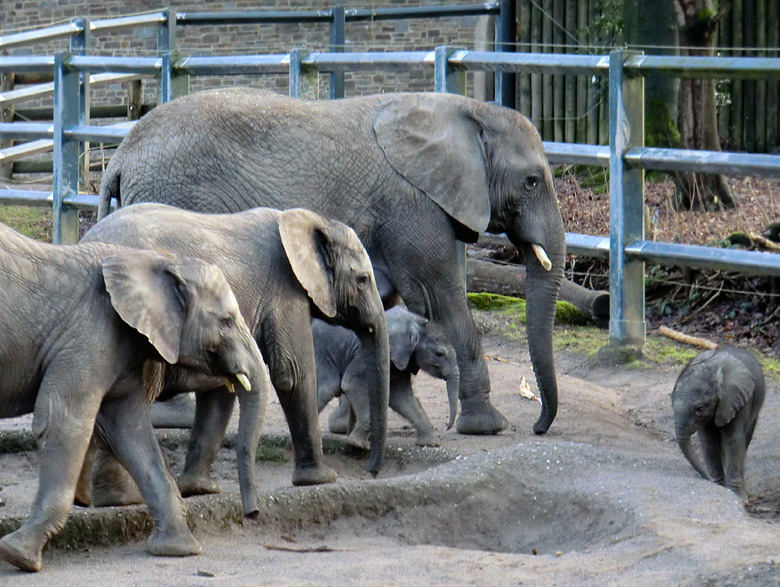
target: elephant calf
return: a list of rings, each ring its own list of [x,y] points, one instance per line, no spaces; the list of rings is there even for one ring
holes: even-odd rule
[[[148,541],[148,551],[157,555],[193,555],[202,550],[187,526],[184,503],[164,463],[146,411],[146,399],[153,400],[158,388],[147,387],[147,366],[164,360],[249,390],[259,368],[264,370],[263,359],[240,313],[238,303],[220,269],[201,260],[99,243],[59,246],[32,241],[0,223],[0,418],[34,413],[32,427],[40,451],[39,482],[32,510],[20,528],[0,539],[0,557],[24,571],[38,571],[42,566],[42,548],[64,525],[73,503],[79,475],[92,434],[129,470],[153,516],[155,529]]]
[[[672,396],[677,441],[685,457],[702,477],[726,486],[745,500],[747,496],[744,480],[744,466],[746,454],[765,395],[765,384],[761,366],[753,355],[743,349],[723,348],[704,352],[696,357],[685,367],[676,381]],[[691,447],[691,437],[697,431],[701,450],[701,458]]]
[[[439,446],[440,442],[429,419],[412,391],[411,378],[421,369],[433,376],[446,381],[449,406],[448,429],[453,425],[457,410],[459,375],[455,351],[440,326],[397,305],[386,312],[390,349],[390,381],[389,406],[409,421],[416,430],[417,444],[423,446]],[[313,330],[317,372],[318,406],[320,412],[334,397],[341,396],[339,408],[330,415],[329,426],[332,433],[349,433],[350,442],[362,447],[368,447],[369,419],[368,397],[366,390],[370,383],[366,370],[368,363],[357,338],[353,333],[341,327],[329,325],[319,320],[313,320]],[[351,414],[355,418],[354,426],[350,428],[348,421]]]

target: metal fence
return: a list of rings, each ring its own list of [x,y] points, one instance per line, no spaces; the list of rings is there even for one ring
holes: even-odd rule
[[[49,204],[53,205],[55,242],[69,242],[77,236],[77,209],[95,207],[97,197],[78,194],[79,146],[84,142],[116,142],[125,136],[128,129],[89,125],[87,116],[88,92],[87,75],[107,72],[158,75],[162,102],[172,98],[190,75],[214,75],[288,73],[290,95],[303,98],[317,95],[318,75],[352,71],[424,68],[434,68],[435,91],[464,92],[466,71],[607,76],[609,81],[609,147],[557,142],[544,143],[550,162],[594,165],[610,168],[610,238],[567,233],[567,246],[570,253],[610,258],[610,341],[614,344],[643,344],[645,336],[644,305],[644,262],[671,264],[780,276],[780,255],[647,241],[644,237],[644,169],[707,172],[780,177],[780,156],[649,148],[644,146],[644,76],[649,74],[674,76],[743,79],[780,79],[780,58],[722,58],[649,56],[620,50],[599,56],[485,52],[439,47],[432,51],[384,53],[347,53],[292,50],[289,54],[178,58],[167,51],[158,58],[115,58],[63,53],[54,56],[17,58],[0,56],[0,72],[54,72],[55,124],[21,123],[0,123],[0,137],[54,140],[54,193],[0,190],[0,203]],[[165,13],[158,13],[163,46],[172,33]]]

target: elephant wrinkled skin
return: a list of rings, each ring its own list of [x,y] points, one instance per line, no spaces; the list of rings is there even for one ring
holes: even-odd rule
[[[353,330],[366,350],[372,439],[367,469],[376,475],[384,457],[389,379],[389,358],[386,320],[368,255],[353,230],[340,222],[326,219],[308,210],[296,209],[284,211],[258,208],[235,214],[201,214],[158,204],[144,204],[123,208],[97,223],[82,239],[171,251],[204,259],[220,266],[233,289],[241,309],[269,367],[270,375],[290,428],[295,458],[294,485],[308,485],[335,481],[336,475],[323,461],[322,442],[317,418],[316,373],[311,325],[312,315]],[[212,381],[189,381],[172,385],[176,391],[196,390],[196,415],[184,469],[179,481],[183,495],[219,492],[219,488],[208,474],[227,427],[233,404],[232,395]]]
[[[745,350],[728,347],[704,352],[692,360],[682,371],[675,384],[672,396],[677,441],[685,457],[702,477],[726,486],[743,498],[748,498],[744,478],[744,467],[746,454],[765,395],[765,383],[760,363],[752,354]],[[701,453],[701,457],[693,450],[691,438],[697,431]]]
[[[427,93],[385,94],[329,101],[307,102],[245,87],[198,92],[153,109],[131,129],[107,167],[101,186],[99,216],[106,216],[112,196],[121,207],[147,200],[205,212],[230,212],[261,206],[283,209],[302,207],[339,220],[354,228],[370,255],[381,294],[387,305],[399,294],[409,309],[440,324],[456,351],[460,375],[461,412],[455,428],[464,434],[494,434],[506,428],[508,422],[489,402],[490,384],[479,337],[468,307],[458,266],[456,241],[474,242],[480,232],[505,233],[527,258],[529,350],[543,404],[534,432],[545,433],[557,415],[558,393],[552,346],[553,315],[563,273],[565,246],[563,225],[542,141],[530,121],[513,110],[454,95]]]
[[[0,417],[12,417],[31,412],[40,454],[39,483],[31,513],[19,529],[0,539],[0,556],[23,571],[39,571],[43,546],[63,527],[73,502],[79,474],[93,431],[99,441],[131,472],[156,523],[146,549],[157,555],[190,555],[199,553],[201,548],[187,527],[184,502],[166,468],[146,411],[146,404],[159,390],[145,378],[145,366],[150,362],[164,361],[246,386],[264,361],[242,318],[236,300],[219,268],[199,260],[99,243],[59,246],[36,242],[0,224]]]

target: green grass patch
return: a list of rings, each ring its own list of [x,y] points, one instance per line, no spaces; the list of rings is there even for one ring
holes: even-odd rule
[[[258,444],[256,456],[256,462],[260,462],[283,463],[287,461],[286,452],[289,447],[285,439],[267,436],[263,436]]]
[[[42,241],[51,242],[52,238],[52,214],[50,208],[42,207],[0,205],[0,222],[31,238]]]
[[[467,297],[471,308],[480,311],[487,311],[500,313],[508,318],[516,320],[524,324],[526,323],[526,300],[519,298],[490,293],[468,293]],[[559,325],[585,325],[587,321],[580,311],[570,303],[563,301],[559,301],[556,308],[555,323]]]

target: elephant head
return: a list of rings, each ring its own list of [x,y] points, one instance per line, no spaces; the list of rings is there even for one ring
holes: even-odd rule
[[[324,319],[347,327],[354,331],[367,351],[366,355],[372,357],[369,367],[374,384],[369,392],[371,421],[371,452],[367,469],[375,474],[381,467],[384,449],[389,391],[389,350],[386,318],[369,257],[354,231],[342,223],[330,220],[304,209],[293,209],[279,213],[279,233],[290,264],[297,278]]]
[[[417,93],[402,100],[388,100],[374,115],[374,131],[387,160],[394,169],[431,198],[456,222],[456,233],[461,240],[472,243],[482,231],[505,234],[525,255],[528,284],[526,288],[529,350],[542,400],[542,412],[533,429],[540,434],[547,431],[557,413],[557,382],[552,352],[552,335],[555,307],[563,275],[565,240],[563,225],[544,148],[538,133],[529,120],[513,110],[459,97]],[[458,431],[466,433],[506,428],[506,420],[496,424],[464,418],[465,406],[461,397],[463,412],[458,422]]]
[[[427,373],[446,382],[449,410],[448,430],[453,426],[457,412],[458,391],[460,378],[455,351],[440,326],[430,320],[397,306],[387,311],[387,317],[390,346],[390,356],[393,367],[399,371],[409,370],[415,374],[421,369]]]
[[[179,257],[152,251],[134,250],[132,254],[107,257],[103,261],[103,277],[114,309],[126,323],[148,338],[165,362],[182,366],[196,372],[217,377],[230,389],[236,389],[241,406],[237,444],[239,474],[245,511],[249,515],[257,510],[254,477],[256,452],[271,386],[270,378],[262,356],[240,312],[236,298],[222,272],[217,266],[195,258]],[[147,389],[147,402],[153,401],[161,386],[152,386]]]
[[[702,477],[711,480],[711,475],[696,452],[692,448],[691,437],[705,426],[711,424],[721,428],[729,424],[744,407],[753,404],[756,387],[755,377],[743,361],[727,351],[712,350],[703,353],[690,362],[681,373],[676,382],[672,394],[672,400],[675,422],[675,431],[677,442],[685,457]]]

